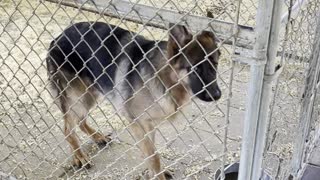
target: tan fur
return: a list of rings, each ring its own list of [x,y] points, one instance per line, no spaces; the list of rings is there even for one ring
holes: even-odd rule
[[[179,78],[179,75],[177,74],[177,70],[173,70],[171,66],[167,66],[165,69],[159,72],[159,75],[161,79],[164,83],[167,89],[171,88],[170,89],[170,94],[172,97],[172,98],[174,105],[174,109],[175,111],[180,107],[185,104],[188,99],[189,101],[188,94],[188,89],[186,89],[184,85],[178,82]]]

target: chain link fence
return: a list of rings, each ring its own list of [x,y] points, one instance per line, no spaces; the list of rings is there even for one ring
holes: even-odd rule
[[[247,97],[250,96],[247,89],[250,78],[250,66],[254,60],[250,59],[255,40],[255,31],[258,0],[228,1],[223,0],[213,1],[202,0],[198,1],[186,0],[182,1],[124,0],[113,1],[93,0],[62,0],[2,0],[0,6],[0,153],[0,172],[21,179],[137,179],[145,179],[148,158],[144,158],[130,129],[131,123],[114,109],[112,102],[102,100],[90,111],[87,117],[88,124],[100,133],[110,136],[112,140],[104,147],[98,146],[85,133],[81,132],[78,124],[75,130],[81,143],[80,147],[90,158],[91,168],[79,168],[72,166],[73,156],[65,137],[64,116],[53,101],[47,74],[46,58],[50,42],[61,34],[66,28],[83,21],[105,22],[134,32],[156,42],[168,40],[168,23],[182,24],[193,34],[199,34],[203,30],[213,31],[218,41],[218,48],[221,52],[217,74],[217,80],[223,96],[218,101],[204,102],[192,96],[188,101],[189,105],[182,109],[178,108],[175,121],[167,118],[156,126],[155,146],[161,158],[161,164],[164,170],[171,171],[175,179],[214,179],[217,170],[224,171],[224,166],[240,161],[240,147],[242,140]],[[312,1],[302,8],[295,19],[291,19],[287,30],[282,31],[279,51],[276,61],[284,68],[275,88],[275,94],[270,117],[271,121],[264,159],[264,168],[276,179],[284,179],[290,172],[290,160],[301,107],[302,84],[305,79],[305,72],[311,53],[319,1]],[[208,12],[214,17],[208,17]]]
[[[44,61],[50,42],[72,23],[83,21],[103,21],[135,32],[152,40],[163,40],[167,38],[166,21],[155,17],[143,17],[139,15],[144,10],[135,10],[118,9],[123,3],[140,5],[194,15],[205,16],[207,10],[212,12],[218,19],[234,22],[236,15],[236,4],[222,1],[216,4],[209,2],[202,3],[170,1],[163,3],[148,1],[131,2],[119,1],[115,4],[104,7],[98,5],[104,1],[58,1],[54,2],[52,1],[2,1],[1,9],[1,106],[1,171],[19,178],[35,179],[40,178],[92,178],[121,179],[143,178],[141,174],[146,167],[144,159],[128,129],[129,123],[113,111],[112,105],[107,102],[100,103],[88,116],[88,123],[100,132],[111,135],[113,140],[107,147],[101,149],[94,143],[84,133],[78,132],[82,147],[89,155],[94,166],[90,169],[78,169],[71,166],[72,154],[63,134],[64,128],[63,115],[54,104],[50,94],[47,76],[46,65]],[[193,99],[190,107],[185,113],[181,113],[174,122],[166,121],[157,127],[156,145],[166,170],[174,170],[175,178],[202,177],[213,177],[216,170],[228,162],[233,162],[239,158],[239,149],[241,137],[241,117],[243,117],[245,93],[245,84],[248,78],[246,66],[239,64],[235,67],[230,66],[233,49],[231,45],[225,46],[223,41],[230,41],[231,36],[224,39],[219,47],[222,53],[219,64],[219,81],[223,97],[218,102],[206,103]],[[234,77],[236,77],[233,86],[237,93],[236,100],[230,104],[230,97],[227,92]],[[227,133],[230,124],[225,122],[227,117],[238,122],[230,125],[234,131]],[[91,11],[103,9],[105,14],[114,12],[113,16],[105,16]],[[230,76],[230,71],[234,71],[234,75]],[[151,20],[156,18],[156,24]]]
[[[303,101],[305,92],[305,85],[308,77],[309,63],[312,57],[313,47],[315,40],[315,33],[317,25],[317,21],[319,14],[319,1],[286,1],[286,9],[293,6],[300,7],[293,11],[286,30],[284,28],[280,37],[282,37],[281,45],[280,46],[282,53],[278,53],[280,65],[285,66],[274,89],[275,93],[271,109],[272,109],[270,118],[271,122],[269,126],[269,135],[265,153],[265,167],[271,171],[275,179],[287,179],[292,172],[292,168],[297,172],[297,167],[300,168],[302,162],[294,162],[298,159],[303,160],[298,154],[305,149],[300,144],[304,144],[304,140],[298,139],[303,133],[307,133],[300,129],[305,125],[306,121],[302,120],[305,114],[302,113],[304,106]],[[313,127],[307,132],[312,132]],[[281,20],[285,22],[286,18]],[[316,123],[311,126],[317,125]],[[295,155],[296,157],[292,159]]]

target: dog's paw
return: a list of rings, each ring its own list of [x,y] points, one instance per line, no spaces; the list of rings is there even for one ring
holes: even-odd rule
[[[93,138],[95,142],[99,147],[101,149],[105,147],[112,139],[111,140],[111,135],[107,135],[105,136],[102,134],[98,133],[94,135]]]
[[[86,154],[81,151],[77,151],[74,155],[73,160],[73,166],[79,169],[84,167],[88,169],[92,167],[93,165],[90,159],[87,154]]]
[[[142,173],[143,180],[144,179],[150,179],[154,178],[155,175],[153,173],[147,169]],[[163,173],[165,179],[167,180],[174,179],[173,172],[168,170],[165,170]],[[163,179],[163,176],[161,175],[162,178],[159,179]]]
[[[143,171],[141,175],[142,179],[147,179],[147,180],[151,178],[152,176],[153,178],[153,173],[151,172],[147,169]]]

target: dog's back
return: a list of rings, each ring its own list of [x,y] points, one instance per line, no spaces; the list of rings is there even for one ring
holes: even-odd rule
[[[131,64],[131,68],[143,58],[143,54],[152,48],[154,45],[154,41],[149,41],[140,36],[137,36],[133,39],[134,34],[124,29],[103,23],[97,22],[93,23],[83,22],[75,24],[67,29],[51,43],[49,53],[47,60],[48,70],[51,76],[59,70],[73,76],[78,76],[90,82],[89,85],[93,85],[101,92],[106,93],[114,87],[115,83],[116,73],[120,68],[121,61],[126,61]],[[129,76],[137,76],[133,71]]]

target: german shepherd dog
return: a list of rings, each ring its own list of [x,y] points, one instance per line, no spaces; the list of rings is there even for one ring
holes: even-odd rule
[[[220,55],[214,34],[208,31],[203,31],[195,35],[190,34],[185,26],[170,24],[169,37],[168,41],[152,41],[125,29],[101,22],[80,22],[69,27],[59,36],[51,42],[46,60],[48,73],[52,91],[55,100],[64,115],[64,133],[73,151],[73,164],[80,167],[90,167],[89,157],[80,148],[80,143],[75,132],[75,128],[78,124],[80,129],[87,134],[98,144],[107,144],[112,139],[95,130],[87,124],[86,120],[89,110],[97,104],[98,99],[109,100],[116,110],[130,122],[128,129],[134,136],[137,145],[147,160],[149,178],[166,179],[166,172],[161,168],[159,155],[155,151],[154,141],[156,120],[162,120],[174,114],[192,98],[197,97],[204,101],[218,100],[221,96],[221,92],[218,86],[216,78],[218,61]]]

